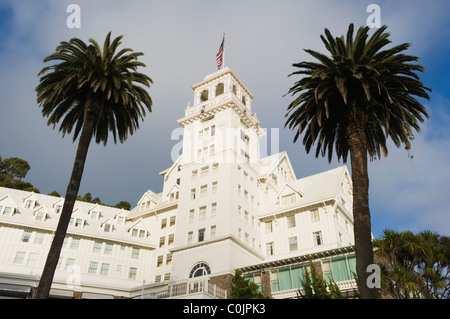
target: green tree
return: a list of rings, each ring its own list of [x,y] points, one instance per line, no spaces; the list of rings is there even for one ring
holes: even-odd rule
[[[137,72],[138,67],[145,67],[143,63],[138,61],[138,57],[144,54],[128,48],[115,52],[121,43],[122,35],[111,41],[111,31],[106,37],[102,50],[96,40],[90,39],[88,44],[77,38],[61,42],[54,53],[44,59],[44,62],[58,62],[50,66],[45,67],[39,72],[40,82],[36,89],[37,93],[37,101],[42,109],[42,115],[48,118],[48,125],[53,125],[53,129],[59,122],[59,130],[64,136],[73,131],[73,142],[79,137],[78,146],[71,177],[66,192],[64,204],[54,237],[36,293],[36,298],[47,298],[50,288],[75,201],[78,193],[88,150],[91,140],[95,138],[96,143],[102,142],[106,145],[110,132],[115,143],[119,140],[122,144],[139,126],[139,121],[145,117],[146,110],[151,111],[152,101],[145,88],[150,86],[152,80],[144,74]]]
[[[129,202],[125,201],[121,201],[114,206],[114,207],[122,209],[129,210],[131,209],[131,204]]]
[[[25,178],[27,174],[30,169],[30,165],[27,161],[16,157],[6,158],[2,159],[0,155],[0,186],[10,188],[39,193],[39,190],[32,185],[31,183],[23,181],[22,179]]]
[[[450,298],[450,238],[430,231],[425,231],[415,234],[410,231],[400,232],[389,229],[385,229],[381,237],[373,241],[376,248],[375,254],[377,262],[380,266],[382,275],[381,288],[383,295],[389,298],[404,299],[415,298],[438,299],[446,299]]]
[[[57,197],[61,197],[61,195],[55,190],[51,192],[47,195]]]
[[[288,105],[286,126],[296,131],[294,142],[304,133],[303,143],[307,152],[317,143],[315,157],[328,155],[330,163],[335,149],[338,160],[345,162],[350,153],[353,189],[353,206],[355,249],[357,258],[356,268],[359,282],[361,298],[379,298],[376,289],[371,289],[365,284],[369,275],[367,266],[374,263],[369,204],[369,180],[367,166],[368,159],[380,158],[382,154],[387,157],[386,143],[389,136],[397,147],[404,145],[409,150],[413,130],[420,131],[419,122],[424,122],[424,117],[428,117],[427,111],[417,98],[429,99],[427,91],[432,91],[423,85],[416,73],[425,69],[414,62],[419,58],[402,53],[411,45],[406,43],[386,49],[391,42],[385,26],[378,29],[369,37],[369,27],[360,27],[354,38],[353,24],[350,24],[346,37],[333,37],[327,28],[324,35],[320,36],[331,57],[312,50],[305,50],[319,62],[300,62],[292,65],[299,70],[289,74],[303,76],[287,92],[293,96],[299,95]]]
[[[232,277],[233,288],[231,294],[231,299],[265,299],[264,295],[259,291],[259,286],[244,277],[241,271],[236,270],[233,279]]]
[[[304,271],[304,278],[302,281],[303,293],[301,289],[299,289],[297,294],[299,299],[343,299],[343,296],[337,284],[331,279],[327,282],[317,271],[314,264],[310,258],[310,271],[308,271],[307,267],[303,267]]]

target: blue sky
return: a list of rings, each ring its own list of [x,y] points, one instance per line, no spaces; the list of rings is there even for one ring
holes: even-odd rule
[[[60,41],[78,37],[86,41],[91,37],[101,43],[109,30],[115,36],[124,35],[123,45],[145,53],[141,60],[148,65],[144,71],[155,81],[149,92],[154,102],[154,110],[141,125],[140,129],[123,144],[91,145],[81,187],[80,194],[89,192],[112,205],[124,199],[134,205],[146,190],[161,191],[163,181],[158,173],[172,164],[171,149],[178,141],[170,140],[171,133],[177,126],[176,120],[183,117],[186,104],[194,102],[191,86],[216,70],[215,56],[224,32],[226,32],[225,64],[234,71],[254,94],[252,106],[264,128],[280,128],[280,151],[287,150],[298,178],[321,172],[343,164],[305,153],[303,145],[292,143],[294,132],[284,129],[284,115],[291,98],[285,95],[296,79],[286,77],[293,71],[292,63],[312,59],[301,50],[308,48],[325,52],[319,37],[326,26],[336,36],[345,33],[350,22],[357,26],[364,25],[369,14],[365,10],[370,3],[377,3],[381,9],[381,23],[387,25],[394,45],[407,42],[412,45],[408,52],[421,58],[420,62],[427,70],[420,76],[426,86],[432,88],[431,101],[424,102],[431,117],[423,124],[412,145],[412,160],[404,149],[389,148],[389,157],[369,163],[370,185],[370,203],[374,236],[378,236],[384,228],[418,231],[428,229],[450,235],[450,209],[447,198],[450,187],[450,132],[448,128],[450,117],[450,61],[450,25],[448,21],[449,1],[324,1],[283,0],[279,1],[248,0],[244,1],[196,1],[46,0],[0,0],[0,156],[25,158],[32,167],[26,179],[46,194],[54,190],[64,195],[72,166],[76,148],[70,137],[62,138],[61,134],[46,125],[36,101],[35,89],[44,58],[53,52]],[[67,28],[67,5],[77,3],[81,9],[81,29]]]

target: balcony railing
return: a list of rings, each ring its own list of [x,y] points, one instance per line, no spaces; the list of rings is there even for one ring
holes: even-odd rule
[[[149,299],[166,299],[187,297],[194,294],[203,293],[218,299],[228,299],[227,290],[216,286],[215,284],[211,284],[209,280],[203,279],[204,280],[185,281],[169,284],[163,289],[156,291],[144,291],[142,295],[134,298]]]

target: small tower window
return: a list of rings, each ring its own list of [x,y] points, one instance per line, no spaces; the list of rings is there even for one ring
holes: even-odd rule
[[[208,90],[203,90],[201,93],[200,97],[200,101],[203,102],[208,100],[209,92]]]
[[[220,95],[224,93],[224,85],[223,83],[219,83],[216,87],[216,94],[215,94],[216,96]]]

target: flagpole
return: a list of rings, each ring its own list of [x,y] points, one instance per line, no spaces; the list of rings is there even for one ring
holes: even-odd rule
[[[222,70],[225,66],[225,32],[223,35],[224,46],[223,51],[223,55]]]

